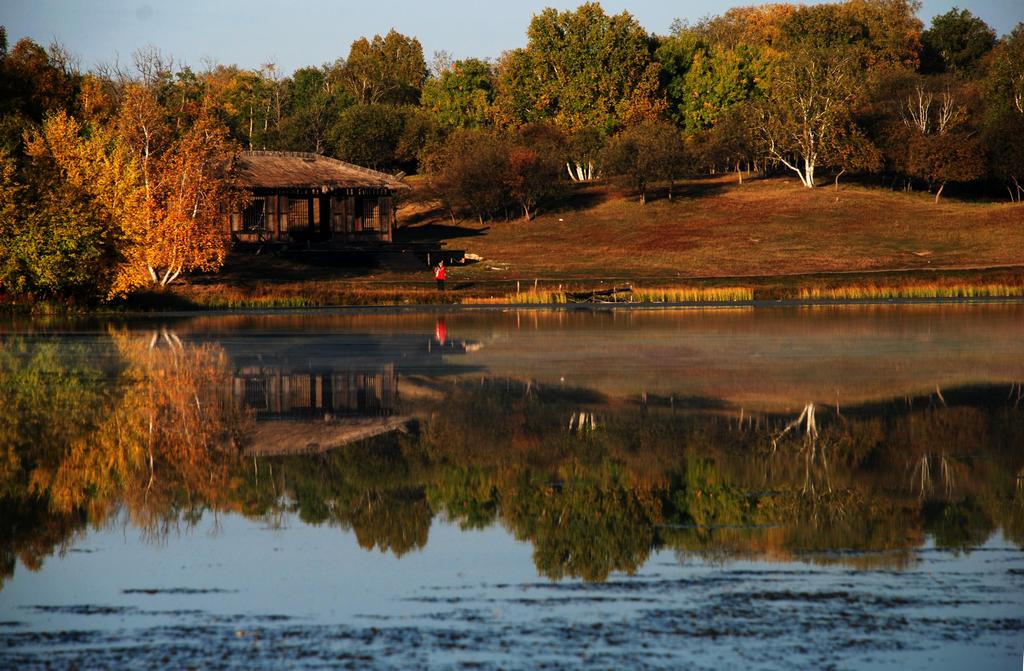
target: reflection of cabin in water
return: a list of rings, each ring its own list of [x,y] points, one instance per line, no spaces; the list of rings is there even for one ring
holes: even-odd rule
[[[240,185],[251,191],[253,199],[244,211],[229,213],[226,222],[232,241],[240,243],[270,243],[311,242],[328,243],[333,247],[357,246],[369,243],[391,242],[394,222],[395,193],[409,187],[393,176],[316,154],[291,152],[249,151],[241,154],[232,171]]]
[[[394,364],[389,363],[372,370],[294,371],[277,367],[249,366],[239,369],[234,376],[234,396],[240,407],[253,411],[257,420],[316,418],[333,417],[381,417],[391,415],[395,410],[398,400],[398,384]]]

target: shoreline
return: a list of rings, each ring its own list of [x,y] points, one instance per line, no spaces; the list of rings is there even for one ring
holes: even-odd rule
[[[176,318],[194,316],[218,316],[244,314],[288,315],[344,313],[385,314],[481,312],[540,311],[588,312],[625,311],[758,309],[763,310],[778,308],[829,308],[907,306],[977,306],[1011,304],[1024,305],[1024,296],[1002,297],[854,299],[787,299],[732,301],[695,301],[664,303],[649,302],[569,303],[480,303],[466,304],[462,303],[382,305],[345,305],[290,307],[197,308],[186,310],[93,310],[77,312],[9,313],[10,317],[83,317]]]

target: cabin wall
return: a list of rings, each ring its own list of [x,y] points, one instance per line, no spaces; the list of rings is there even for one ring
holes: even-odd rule
[[[251,243],[283,243],[299,241],[329,241],[332,246],[343,247],[348,244],[374,242],[391,242],[395,216],[391,193],[375,194],[356,194],[337,191],[330,194],[255,194],[250,208],[233,212],[224,216],[224,228],[234,242]]]

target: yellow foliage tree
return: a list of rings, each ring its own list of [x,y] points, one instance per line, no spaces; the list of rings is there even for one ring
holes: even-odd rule
[[[117,131],[139,161],[144,199],[143,215],[127,233],[132,243],[125,248],[126,265],[115,286],[115,291],[122,294],[148,284],[168,285],[185,271],[217,269],[223,263],[229,241],[220,227],[221,215],[241,202],[242,196],[232,185],[227,173],[235,154],[235,146],[229,141],[227,128],[215,118],[209,98],[173,117],[162,107],[154,89],[138,84],[128,84],[116,121]]]

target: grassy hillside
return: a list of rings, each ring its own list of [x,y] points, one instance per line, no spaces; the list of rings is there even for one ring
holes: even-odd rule
[[[950,268],[1024,264],[1024,207],[1007,204],[967,204],[948,200],[936,205],[928,195],[846,185],[808,190],[791,179],[749,180],[741,186],[731,177],[687,182],[677,189],[674,201],[661,198],[643,207],[629,194],[607,186],[579,187],[557,210],[543,214],[533,221],[496,222],[477,236],[470,230],[448,230],[449,244],[480,254],[490,261],[483,268],[508,266],[507,275],[525,277],[725,277],[939,267]],[[409,239],[444,236],[429,230],[440,212],[413,211],[411,219],[416,223],[399,233]],[[472,276],[488,275],[474,268]]]
[[[985,285],[1010,286],[1015,293],[1024,292],[1024,207],[1005,203],[965,203],[948,199],[937,205],[929,195],[851,185],[805,190],[796,180],[783,178],[748,180],[740,186],[733,176],[688,181],[677,186],[673,201],[661,195],[643,207],[631,193],[605,184],[579,185],[533,221],[455,222],[418,186],[399,212],[398,242],[433,242],[481,256],[483,261],[450,269],[448,293],[442,296],[433,289],[432,275],[424,263],[413,258],[383,265],[345,266],[315,265],[272,255],[234,255],[221,273],[193,279],[173,290],[178,298],[218,307],[500,300],[521,288],[586,288],[629,282],[641,287],[750,287],[758,297],[800,296],[800,290],[854,287],[967,287]]]

